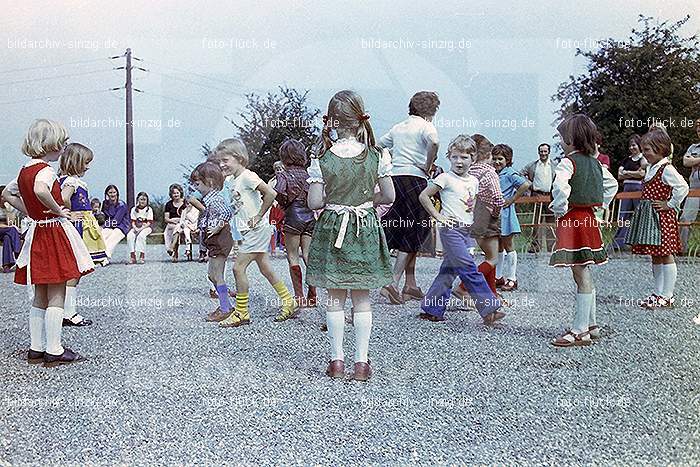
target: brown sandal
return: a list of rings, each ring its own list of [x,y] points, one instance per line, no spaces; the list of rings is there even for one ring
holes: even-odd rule
[[[588,346],[592,344],[591,340],[590,335],[588,331],[579,334],[575,334],[572,330],[568,330],[568,331],[557,337],[550,343],[556,347],[565,347],[584,346]]]

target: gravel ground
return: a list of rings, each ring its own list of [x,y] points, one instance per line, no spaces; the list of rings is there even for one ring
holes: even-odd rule
[[[371,464],[537,464],[698,465],[700,461],[699,328],[690,322],[700,302],[697,285],[700,263],[680,263],[677,296],[685,302],[672,311],[652,312],[640,310],[631,302],[648,294],[652,279],[646,261],[625,256],[596,269],[600,319],[605,324],[603,341],[585,349],[553,349],[547,341],[572,319],[574,291],[569,272],[546,267],[546,258],[520,255],[520,291],[509,295],[515,303],[502,327],[485,330],[474,311],[453,310],[443,324],[416,320],[419,305],[389,306],[374,292],[375,316],[371,348],[375,375],[369,383],[330,380],[324,376],[328,345],[321,330],[321,312],[305,310],[299,319],[277,324],[269,301],[274,295],[253,265],[251,306],[253,325],[226,331],[201,319],[216,304],[206,296],[205,264],[170,264],[158,246],[150,246],[146,265],[113,264],[85,278],[80,288],[81,312],[97,322],[91,327],[65,329],[64,342],[90,359],[83,363],[50,370],[24,362],[28,341],[26,320],[27,298],[24,289],[11,284],[11,274],[0,277],[3,292],[1,342],[0,464],[307,464],[328,465]],[[419,259],[419,284],[426,290],[439,265],[438,259]],[[354,340],[350,326],[346,335],[347,366],[351,366]],[[285,259],[273,259],[274,268],[288,281]]]

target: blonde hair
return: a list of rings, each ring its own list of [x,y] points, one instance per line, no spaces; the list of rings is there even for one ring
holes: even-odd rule
[[[65,127],[61,123],[47,119],[36,119],[29,128],[22,144],[21,149],[24,154],[32,158],[44,157],[47,153],[60,151],[63,147],[68,139],[68,133]]]
[[[361,160],[365,159],[370,148],[379,150],[376,146],[375,137],[369,120],[369,116],[365,112],[364,103],[360,95],[353,91],[349,90],[344,90],[336,93],[329,102],[327,113],[324,117],[324,127],[322,131],[323,151],[324,153],[332,146],[333,142],[330,137],[330,130],[333,128],[340,128],[350,133],[355,135],[356,139],[365,146]]]
[[[84,172],[88,164],[93,160],[94,154],[88,147],[78,143],[71,143],[66,146],[65,149],[60,158],[59,167],[59,171],[61,175],[78,176]]]
[[[448,146],[447,150],[447,154],[448,158],[452,151],[458,151],[473,155],[477,153],[477,145],[475,141],[470,137],[466,135],[460,134],[453,139]]]
[[[245,168],[249,163],[249,155],[244,143],[239,138],[229,138],[220,142],[213,151],[213,153],[217,158],[223,155],[229,155],[237,159]]]

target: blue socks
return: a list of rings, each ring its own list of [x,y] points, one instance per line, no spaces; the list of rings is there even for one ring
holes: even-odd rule
[[[231,305],[229,300],[228,291],[228,287],[226,283],[216,286],[216,289],[218,296],[221,310],[227,314],[231,309]]]

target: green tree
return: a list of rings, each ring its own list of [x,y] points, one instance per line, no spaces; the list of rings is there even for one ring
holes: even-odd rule
[[[279,147],[285,139],[290,138],[298,139],[304,144],[308,152],[320,134],[320,110],[308,104],[308,92],[280,86],[279,92],[267,94],[263,96],[252,93],[246,95],[247,103],[243,111],[239,113],[236,119],[230,119],[240,138],[245,144],[251,157],[249,168],[258,174],[265,182],[274,176],[272,165],[278,158]]]
[[[632,133],[644,134],[656,118],[664,123],[674,144],[674,165],[682,168],[682,155],[695,138],[691,120],[700,116],[698,105],[700,101],[700,59],[698,35],[683,37],[680,31],[690,16],[676,22],[659,22],[650,17],[639,15],[640,27],[633,29],[627,41],[622,41],[611,38],[601,41],[599,50],[585,51],[577,49],[576,55],[585,57],[588,61],[586,72],[578,76],[570,76],[568,82],[562,83],[552,100],[561,102],[559,118],[578,111],[587,114],[595,121],[604,138],[602,152],[610,154],[614,170],[628,153],[627,142]]]

